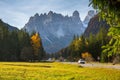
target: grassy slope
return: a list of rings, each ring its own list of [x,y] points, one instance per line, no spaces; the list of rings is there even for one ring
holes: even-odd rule
[[[31,63],[15,62],[0,62],[0,80],[120,80],[120,70],[114,69],[95,68],[83,68],[77,65],[64,64],[60,63]]]

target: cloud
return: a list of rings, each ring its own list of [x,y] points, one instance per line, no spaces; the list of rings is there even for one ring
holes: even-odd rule
[[[91,8],[88,7],[89,1],[90,0],[0,0],[0,6],[1,4],[0,11],[0,18],[1,18],[6,22],[19,28],[21,28],[26,24],[29,19],[29,17],[34,15],[36,13],[44,13],[48,12],[47,13],[51,10],[57,13],[62,13],[64,15],[72,15],[72,14],[74,10],[78,10],[80,13],[80,15],[82,19],[83,20],[86,15],[88,11],[89,10],[93,8],[89,7]]]

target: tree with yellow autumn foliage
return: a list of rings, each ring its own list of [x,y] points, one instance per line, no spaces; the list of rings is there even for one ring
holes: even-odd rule
[[[81,54],[83,59],[86,59],[84,60],[88,62],[93,61],[92,55],[88,52],[83,53]]]
[[[39,33],[36,33],[32,35],[31,38],[31,42],[34,52],[34,59],[41,60],[44,56],[45,53],[42,45],[42,41],[39,35]]]

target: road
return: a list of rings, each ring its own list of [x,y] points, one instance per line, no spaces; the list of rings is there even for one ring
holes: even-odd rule
[[[79,64],[76,62],[61,62],[67,64],[79,65],[83,67],[92,67],[105,68],[118,69],[120,69],[120,64],[112,65],[112,63],[100,63],[96,62],[83,64]]]

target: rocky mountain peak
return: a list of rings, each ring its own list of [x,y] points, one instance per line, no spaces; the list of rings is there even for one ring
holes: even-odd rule
[[[35,17],[39,17],[39,14],[37,13],[33,16]]]
[[[52,16],[54,14],[53,11],[49,11],[48,16]]]
[[[89,22],[91,18],[95,16],[97,13],[96,14],[94,10],[90,10],[89,12],[88,10],[88,13],[83,22],[84,27],[87,27]]]
[[[34,31],[39,32],[41,36],[44,48],[46,52],[51,53],[56,52],[61,49],[68,46],[72,40],[74,35],[80,35],[84,32],[85,28],[84,28],[79,16],[79,12],[78,11],[74,11],[72,16],[68,17],[70,16],[64,16],[61,14],[55,13],[52,11],[51,11],[47,14],[41,14],[39,17],[39,14],[35,14],[35,15],[36,16],[30,17],[34,19],[28,21],[28,23],[24,26],[24,30],[25,28],[27,32],[32,33]]]
[[[95,11],[94,10],[90,10],[89,12],[88,10],[88,15],[90,16],[94,16],[95,15]]]
[[[74,11],[72,16],[73,22],[78,23],[78,24],[81,23],[80,16],[79,17],[79,13],[76,9],[76,11]]]
[[[74,11],[72,16],[75,17],[79,17],[79,12],[76,10]]]

